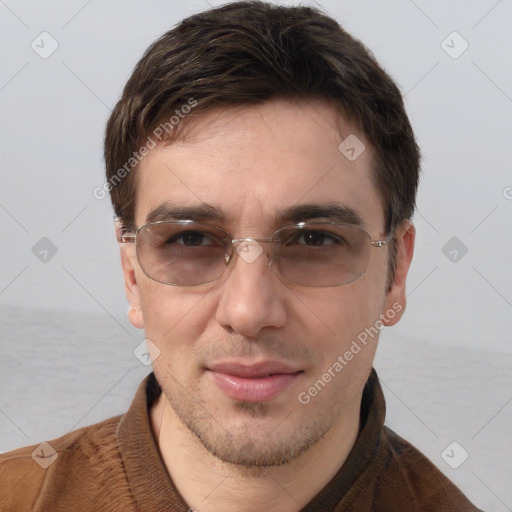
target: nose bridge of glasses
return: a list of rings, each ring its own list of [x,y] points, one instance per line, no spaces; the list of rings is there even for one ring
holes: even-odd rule
[[[231,243],[233,245],[246,241],[244,242],[270,242],[273,240],[270,238],[262,238],[247,237],[243,238],[239,238],[233,239],[232,238]]]
[[[245,237],[243,238],[239,238],[231,239],[228,250],[225,256],[226,263],[229,263],[232,259],[234,251],[247,263],[251,263],[264,252],[264,248],[259,243],[269,243],[274,241],[270,238],[265,238]],[[274,254],[271,248],[271,254],[269,260],[269,265],[271,265],[274,258]]]

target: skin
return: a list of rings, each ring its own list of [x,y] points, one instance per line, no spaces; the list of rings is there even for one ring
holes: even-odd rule
[[[413,254],[415,230],[408,220],[397,230],[398,266],[391,290],[387,293],[388,248],[372,248],[366,275],[352,284],[337,287],[309,288],[286,284],[268,266],[268,248],[250,265],[236,255],[228,272],[216,283],[190,287],[167,286],[147,278],[136,261],[134,244],[121,244],[121,255],[127,296],[131,307],[128,318],[161,350],[152,367],[164,392],[151,409],[151,423],[165,464],[180,494],[197,512],[223,511],[298,511],[322,489],[343,464],[357,438],[362,390],[371,370],[379,335],[375,336],[306,406],[298,401],[299,393],[307,390],[347,350],[358,334],[399,303],[403,309],[383,324],[396,324],[405,310],[405,280]],[[268,237],[277,228],[272,221],[277,211],[298,204],[338,201],[358,211],[373,240],[385,238],[382,200],[372,180],[372,147],[363,135],[336,114],[332,106],[323,102],[293,103],[275,99],[260,106],[212,110],[187,123],[184,138],[170,145],[159,145],[146,156],[139,168],[136,202],[136,226],[145,225],[147,213],[166,201],[181,207],[206,203],[223,209],[228,215],[225,223],[214,222],[237,237]],[[288,388],[266,403],[238,403],[222,393],[205,370],[206,364],[230,358],[251,362],[277,358],[303,371]],[[339,143],[352,132],[366,144],[366,150],[352,163],[338,149]]]

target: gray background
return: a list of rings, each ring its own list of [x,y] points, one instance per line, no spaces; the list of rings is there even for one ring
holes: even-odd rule
[[[398,326],[384,330],[376,362],[388,403],[387,424],[416,445],[480,507],[489,511],[512,510],[512,444],[510,430],[512,419],[512,274],[510,270],[512,202],[512,183],[510,142],[512,114],[512,0],[419,1],[323,1],[321,7],[368,46],[400,85],[424,158],[417,213],[414,219],[418,231],[415,255],[409,278],[408,312]],[[153,40],[185,16],[223,2],[210,1],[70,1],[0,0],[0,314],[1,336],[0,381],[0,451],[51,439],[68,431],[125,411],[139,382],[148,371],[132,354],[145,336],[126,321],[127,308],[108,198],[97,200],[92,191],[103,183],[102,140],[104,125],[136,60]],[[454,440],[470,455],[458,469],[452,469],[440,454]],[[53,43],[42,31],[48,32],[59,47],[45,60],[32,47],[47,52]],[[457,459],[463,452],[456,446],[452,458]]]

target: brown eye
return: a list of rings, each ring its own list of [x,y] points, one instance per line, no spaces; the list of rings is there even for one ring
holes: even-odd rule
[[[206,238],[204,234],[197,232],[189,232],[181,235],[177,237],[178,243],[182,243],[183,245],[190,246],[198,246],[202,245],[203,240]]]
[[[201,231],[184,231],[176,234],[170,237],[166,240],[165,245],[171,245],[175,244],[184,246],[189,247],[194,247],[218,245],[222,245],[222,242],[213,234],[206,233]]]
[[[329,245],[345,245],[345,241],[341,238],[333,234],[314,230],[310,230],[306,231],[298,231],[286,244],[292,244],[290,243],[311,247],[323,247]]]
[[[303,238],[306,245],[315,246],[322,246],[325,241],[327,237],[323,233],[312,231],[308,231],[303,234],[302,238]]]

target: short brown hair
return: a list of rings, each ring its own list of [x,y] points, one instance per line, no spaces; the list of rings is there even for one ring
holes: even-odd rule
[[[157,127],[170,118],[176,110],[193,99],[195,108],[189,118],[216,107],[254,105],[274,99],[304,100],[321,99],[331,102],[343,116],[357,126],[375,148],[374,181],[382,199],[385,218],[385,229],[388,234],[413,214],[420,169],[420,154],[398,87],[363,44],[345,31],[336,21],[320,11],[309,7],[283,7],[260,1],[240,1],[190,16],[156,40],[146,51],[136,66],[107,124],[104,145],[107,181],[115,213],[126,230],[134,230],[136,171],[135,161],[132,173],[126,165]],[[396,266],[396,248],[391,244],[388,287],[393,279]],[[176,129],[168,132],[165,140],[170,143],[178,138]]]

